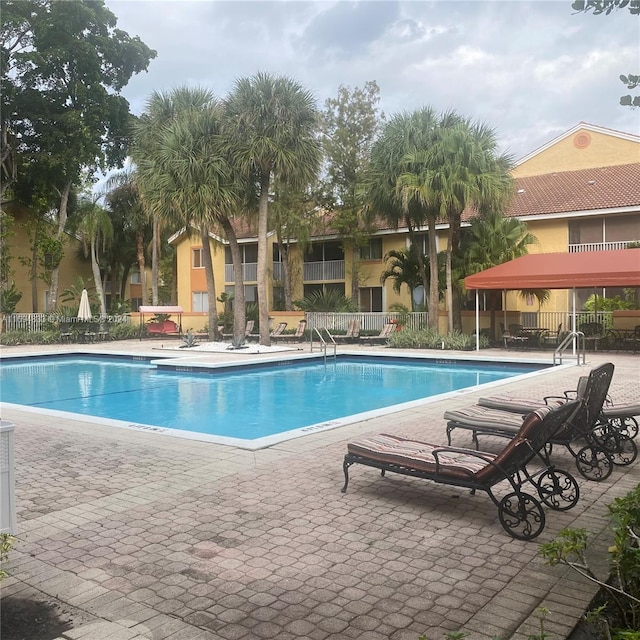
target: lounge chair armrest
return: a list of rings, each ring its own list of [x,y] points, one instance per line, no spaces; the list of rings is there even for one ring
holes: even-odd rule
[[[435,449],[431,452],[436,462],[436,473],[438,473],[441,465],[440,459],[438,453],[459,453],[480,459],[481,460],[488,464],[492,463],[495,456],[488,453],[464,448],[448,447],[440,447],[442,448]],[[467,470],[463,470],[470,476],[474,476],[473,472]]]

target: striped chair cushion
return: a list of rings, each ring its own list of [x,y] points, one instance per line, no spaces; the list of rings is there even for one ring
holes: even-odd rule
[[[479,458],[473,450],[461,451],[447,451],[447,447],[408,439],[393,435],[381,434],[364,438],[358,441],[348,444],[348,452],[375,461],[392,464],[396,464],[434,475],[468,479],[474,475],[489,463],[485,460]],[[488,460],[493,460],[496,456],[492,454],[481,454]],[[439,466],[433,453],[436,448]]]
[[[516,434],[522,427],[524,416],[521,414],[493,409],[476,405],[465,408],[447,411],[443,414],[445,419],[463,427],[474,428],[479,430],[486,429],[501,431],[510,434]]]
[[[483,397],[479,398],[478,405],[489,408],[512,412],[516,413],[527,414],[538,409],[548,406],[559,406],[564,403],[567,399],[555,398],[549,398],[546,402],[543,400],[536,400],[524,398],[518,398],[506,395],[495,395],[497,396]]]

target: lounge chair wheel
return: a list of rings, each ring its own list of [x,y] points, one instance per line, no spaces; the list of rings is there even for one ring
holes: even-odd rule
[[[626,466],[634,462],[637,457],[637,446],[633,440],[628,436],[622,433],[615,427],[608,423],[597,428],[593,433],[599,447],[603,449],[609,456],[614,464],[618,466]]]
[[[556,469],[549,469],[541,474],[537,482],[537,488],[539,496],[543,503],[552,509],[561,511],[568,510],[576,505],[580,495],[578,483],[570,474],[564,471]]]
[[[631,438],[621,435],[612,438],[611,446],[607,446],[607,451],[609,454],[614,465],[621,466],[625,466],[629,465],[636,460],[638,453],[637,445]]]
[[[604,481],[611,475],[613,468],[613,463],[605,451],[597,447],[591,445],[587,445],[578,451],[576,458],[576,465],[580,474],[588,480],[597,481]]]
[[[621,434],[633,439],[638,435],[639,429],[638,423],[634,417],[624,417],[622,418],[617,417],[609,419],[610,424]]]
[[[514,538],[522,540],[530,540],[536,537],[543,531],[545,524],[545,515],[541,504],[531,495],[521,492],[512,492],[502,498],[498,507],[499,520],[504,529]]]

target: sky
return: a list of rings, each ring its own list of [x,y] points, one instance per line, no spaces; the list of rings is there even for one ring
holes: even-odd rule
[[[632,16],[627,9],[600,16],[573,12],[570,0],[535,1],[375,0],[359,1],[207,0],[105,0],[118,19],[117,26],[158,52],[147,71],[133,77],[123,92],[135,114],[141,114],[152,91],[167,91],[182,85],[207,87],[222,98],[232,90],[236,80],[263,72],[291,77],[313,93],[321,110],[327,98],[336,97],[339,86],[363,87],[365,82],[375,80],[380,88],[380,108],[387,116],[429,105],[439,112],[452,110],[495,128],[501,151],[518,160],[582,122],[640,135],[640,110],[619,105],[619,97],[628,92],[618,76],[640,73],[640,16]]]

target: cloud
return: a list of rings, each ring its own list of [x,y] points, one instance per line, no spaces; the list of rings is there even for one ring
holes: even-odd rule
[[[622,10],[605,17],[573,13],[569,0],[561,2],[417,1],[252,1],[174,0],[147,2],[135,0],[106,0],[118,19],[118,26],[159,51],[147,74],[136,75],[123,92],[138,113],[151,91],[187,83],[209,87],[219,95],[226,95],[237,78],[261,71],[292,76],[316,95],[320,107],[326,98],[335,96],[339,85],[362,86],[367,80],[376,80],[381,90],[381,108],[388,114],[429,104],[438,110],[452,109],[496,127],[502,144],[520,158],[581,121],[640,134],[639,114],[618,105],[619,96],[626,92],[618,75],[640,72],[637,50],[639,19]]]

